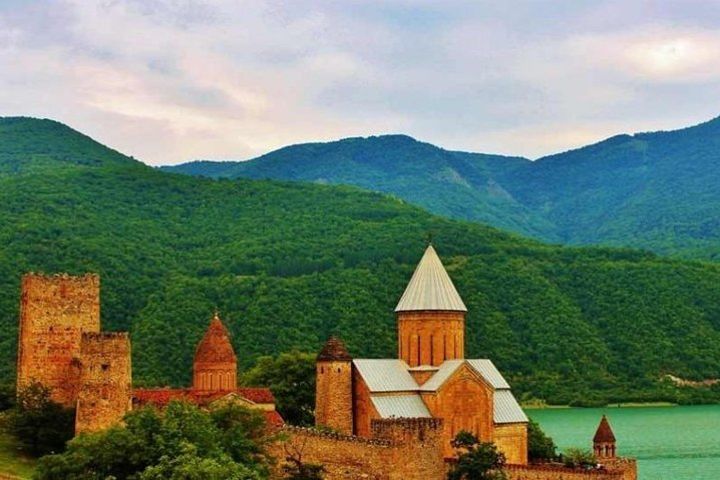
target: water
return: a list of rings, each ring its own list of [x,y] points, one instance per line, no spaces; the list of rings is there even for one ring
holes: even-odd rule
[[[618,454],[638,458],[639,480],[720,480],[720,405],[707,406],[615,408],[595,409],[526,409],[527,414],[541,425],[542,429],[554,439],[560,450],[573,446],[590,449],[592,445],[592,439],[602,414],[607,414],[617,439]]]

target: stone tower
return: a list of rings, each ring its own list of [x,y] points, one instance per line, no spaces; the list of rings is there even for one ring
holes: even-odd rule
[[[606,416],[603,415],[593,439],[593,451],[596,458],[601,459],[612,459],[616,458],[616,439],[608,421]]]
[[[90,274],[77,277],[65,275],[48,276],[30,273],[22,277],[18,351],[17,386],[20,390],[35,380],[50,388],[52,399],[68,407],[75,407],[79,382],[81,338],[84,332],[100,332],[100,304],[99,295],[100,281],[98,276]]]
[[[432,245],[429,244],[396,308],[398,336],[398,357],[406,362],[410,367],[425,366],[437,366],[447,360],[464,359],[464,340],[466,308]]]
[[[353,433],[352,363],[352,359],[343,343],[339,338],[331,336],[326,343],[316,359],[316,408],[315,417],[317,426],[326,426],[348,435]]]
[[[125,414],[132,408],[132,382],[130,340],[127,333],[101,332],[103,333],[83,333],[81,343],[81,371],[75,423],[76,434],[101,430],[120,422]]]
[[[193,389],[203,391],[232,391],[237,389],[237,359],[228,333],[216,311],[205,334],[197,347],[194,359],[193,370]]]

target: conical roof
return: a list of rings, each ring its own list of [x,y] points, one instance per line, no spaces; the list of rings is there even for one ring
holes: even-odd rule
[[[351,361],[352,359],[342,340],[335,336],[331,336],[327,341],[318,355],[316,359],[318,361]]]
[[[394,312],[431,310],[444,311],[459,311],[466,312],[467,308],[455,288],[441,261],[432,245],[429,244],[401,298]]]
[[[236,358],[229,336],[228,332],[221,321],[217,312],[216,312],[213,317],[207,330],[197,347],[195,355],[195,362],[236,362]]]
[[[616,442],[616,439],[608,421],[605,415],[603,415],[594,437],[593,440],[594,443],[612,443]]]

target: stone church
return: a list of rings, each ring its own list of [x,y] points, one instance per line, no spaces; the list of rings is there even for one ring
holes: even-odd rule
[[[398,356],[393,359],[353,359],[339,338],[331,337],[317,357],[316,372],[316,425],[329,427],[346,435],[371,438],[373,422],[384,419],[442,419],[441,443],[445,458],[453,457],[451,441],[457,433],[463,430],[471,432],[483,441],[494,442],[505,455],[509,464],[527,465],[527,429],[528,419],[516,400],[506,380],[489,359],[465,359],[465,317],[467,309],[431,244],[426,250],[396,307]]]

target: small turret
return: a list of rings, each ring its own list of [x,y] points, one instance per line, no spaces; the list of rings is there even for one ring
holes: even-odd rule
[[[237,389],[237,360],[227,331],[216,311],[205,334],[197,347],[194,359],[193,370],[193,389],[204,391],[231,391]]]
[[[316,359],[316,406],[315,410],[316,425],[329,427],[348,435],[353,433],[352,367],[352,359],[343,342],[335,336],[331,336],[325,344]]]
[[[616,439],[606,416],[603,415],[593,439],[593,451],[597,459],[608,459],[616,457]]]

